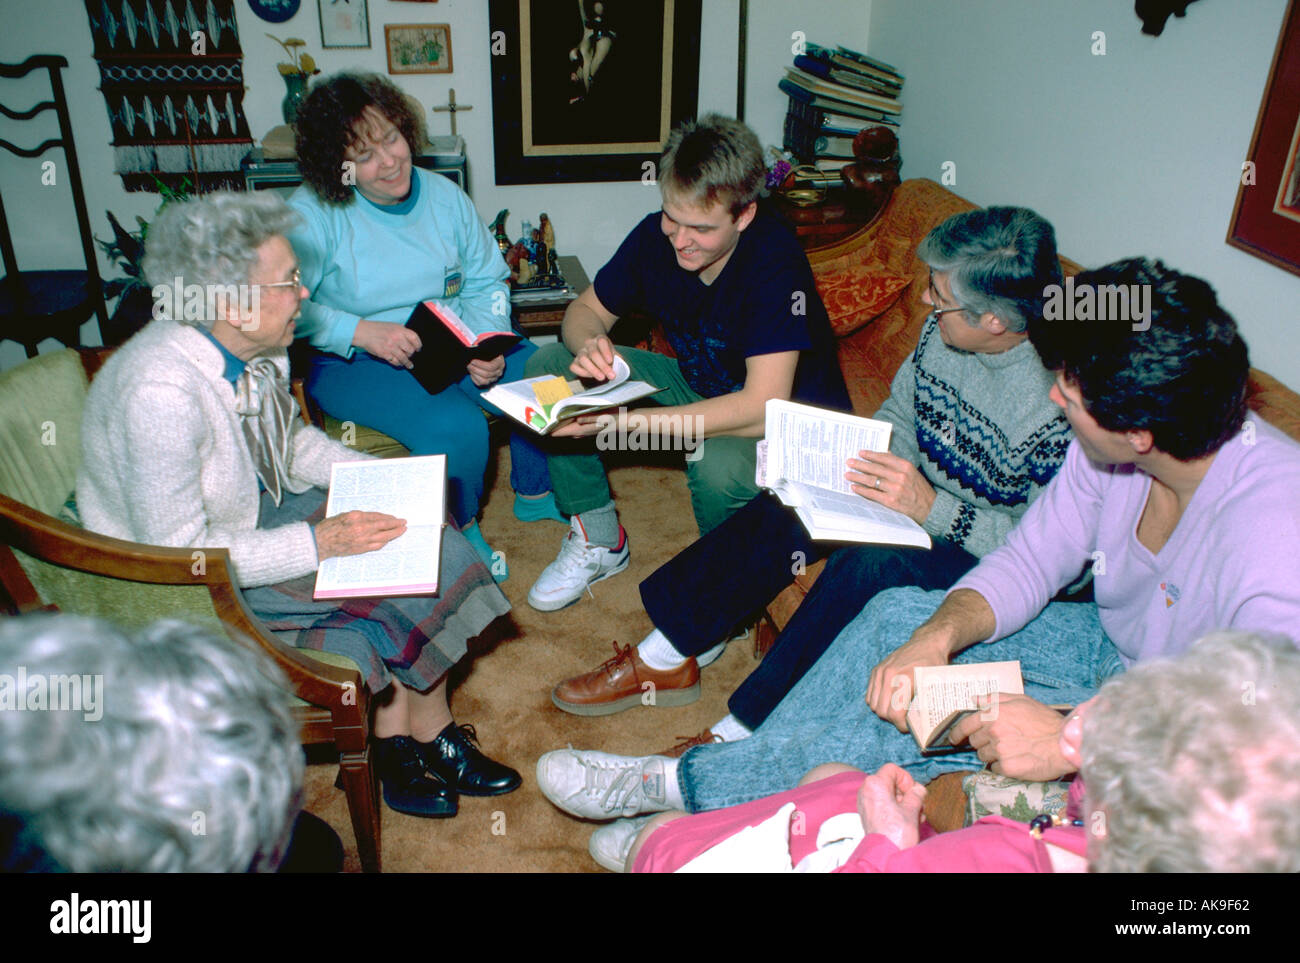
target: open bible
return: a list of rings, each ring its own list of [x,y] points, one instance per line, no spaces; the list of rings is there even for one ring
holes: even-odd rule
[[[405,325],[419,336],[422,347],[412,357],[412,374],[431,395],[439,393],[465,376],[470,360],[490,360],[507,352],[521,341],[521,337],[513,332],[496,330],[477,331],[447,305],[433,300],[417,303]]]
[[[954,664],[940,666],[918,666],[913,669],[916,690],[906,716],[909,729],[924,754],[959,751],[948,743],[949,733],[959,721],[973,712],[988,711],[978,709],[976,701],[979,697],[1001,693],[1024,694],[1020,661]]]
[[[319,565],[314,593],[316,599],[401,595],[435,594],[438,589],[441,543],[445,514],[446,460],[445,454],[395,459],[377,459],[333,464],[325,516],[330,517],[354,510],[389,514],[407,521],[406,532],[375,551],[363,554],[326,558]]]
[[[845,476],[848,458],[857,458],[861,450],[887,451],[892,426],[888,423],[773,398],[766,403],[765,443],[760,454],[757,483],[771,490],[782,503],[792,507],[813,539],[932,547],[930,537],[914,520],[897,511],[877,504],[853,492]]]
[[[540,434],[547,434],[565,420],[639,400],[661,390],[643,381],[630,380],[630,369],[622,357],[615,355],[614,363],[615,377],[587,389],[581,381],[545,375],[493,386],[481,396],[516,420]]]

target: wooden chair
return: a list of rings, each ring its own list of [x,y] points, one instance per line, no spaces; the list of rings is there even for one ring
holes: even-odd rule
[[[368,748],[370,695],[354,662],[343,657],[292,648],[267,631],[246,604],[233,578],[228,552],[221,548],[194,550],[136,544],[95,534],[55,517],[73,490],[80,452],[80,418],[88,383],[108,353],[107,349],[47,353],[0,376],[0,609],[11,615],[55,609],[102,617],[128,625],[146,623],[164,615],[219,628],[240,643],[261,649],[272,658],[288,678],[303,745],[333,745],[340,754],[342,777],[363,870],[376,873],[381,869],[378,787]]]
[[[0,281],[0,339],[11,339],[23,345],[29,358],[36,356],[38,343],[49,336],[70,347],[80,344],[80,325],[96,315],[102,332],[107,329],[107,314],[60,70],[69,65],[63,56],[41,55],[30,57],[20,65],[0,64],[0,78],[18,79],[40,69],[48,70],[52,100],[41,101],[28,110],[14,110],[0,102],[0,112],[13,121],[28,121],[47,111],[55,111],[60,137],[47,139],[34,148],[23,148],[0,138],[0,148],[23,158],[35,158],[58,146],[64,150],[65,168],[55,168],[56,184],[63,181],[70,186],[80,237],[85,269],[20,271],[11,229],[0,197],[0,249],[6,274]],[[41,192],[42,170],[30,164],[30,192]]]

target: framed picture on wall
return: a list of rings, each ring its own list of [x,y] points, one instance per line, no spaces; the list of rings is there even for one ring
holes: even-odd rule
[[[489,0],[496,173],[497,184],[638,180],[658,158],[662,145],[675,123],[694,116],[697,108],[701,0],[575,0],[557,5],[543,0]]]
[[[387,53],[388,74],[441,73],[451,73],[453,68],[450,28],[448,24],[385,25],[385,41]]]
[[[1226,242],[1293,273],[1300,274],[1300,2],[1290,0],[1258,115]]]
[[[321,32],[321,48],[369,48],[371,44],[368,19],[367,0],[317,0]]]

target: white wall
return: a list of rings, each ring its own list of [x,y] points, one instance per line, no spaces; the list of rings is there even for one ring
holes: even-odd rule
[[[617,183],[496,187],[493,176],[492,110],[488,53],[488,6],[485,0],[441,0],[435,5],[369,0],[371,49],[321,49],[316,0],[304,0],[296,16],[277,26],[258,19],[243,0],[235,3],[244,59],[246,115],[255,138],[281,122],[280,103],[285,90],[275,67],[283,52],[264,33],[302,38],[325,75],[347,67],[386,72],[382,30],[385,23],[444,22],[451,26],[454,73],[447,75],[405,75],[396,81],[428,107],[446,102],[449,88],[456,88],[458,102],[475,108],[457,115],[458,130],[467,138],[471,193],[481,216],[489,221],[501,207],[511,209],[510,230],[517,234],[521,219],[547,210],[555,225],[561,254],[577,254],[592,275],[631,227],[659,203],[657,193],[637,183]],[[19,62],[34,53],[61,53],[71,62],[65,78],[93,231],[103,238],[110,236],[103,211],[109,208],[129,227],[137,214],[147,218],[157,206],[156,194],[127,194],[112,171],[111,133],[94,63],[90,30],[82,0],[40,0],[26,17],[8,17],[0,37],[0,62]],[[802,29],[810,39],[865,47],[872,0],[819,0],[805,12],[782,0],[751,0],[746,115],[765,143],[779,144],[786,99],[775,86],[790,58],[791,32]],[[41,187],[39,165],[22,163],[0,153],[0,181],[12,225],[32,236],[24,267],[71,266],[79,256],[66,185]],[[735,114],[738,0],[705,0],[701,34],[700,109]],[[12,342],[0,346],[0,368],[22,360],[22,351]],[[448,131],[446,115],[430,115],[429,126],[434,133]],[[56,201],[66,205],[64,220],[52,215]],[[82,331],[87,339],[96,337],[93,323]]]
[[[1175,268],[1207,278],[1244,331],[1255,364],[1300,389],[1300,278],[1223,243],[1287,0],[1205,0],[1190,6],[1184,19],[1171,18],[1160,38],[1142,35],[1132,0],[874,0],[870,28],[870,52],[904,71],[903,176],[940,178],[944,161],[956,162],[956,191],[978,204],[1010,203],[1032,207],[1055,224],[1062,253],[1090,266],[1137,254],[1160,257]],[[1106,55],[1091,54],[1093,31],[1105,31]]]

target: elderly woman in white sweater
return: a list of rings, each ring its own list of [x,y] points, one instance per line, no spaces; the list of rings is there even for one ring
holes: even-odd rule
[[[473,727],[455,725],[447,703],[446,673],[467,652],[467,643],[510,606],[462,534],[450,525],[443,532],[439,596],[313,601],[314,572],[323,558],[372,552],[405,531],[405,522],[385,514],[354,512],[323,518],[332,463],[364,457],[302,423],[287,388],[287,352],[302,297],[297,257],[286,238],[296,215],[274,194],[217,193],[164,207],[149,229],[143,272],[155,289],[155,319],[110,357],[91,385],[85,408],[77,502],[87,528],[137,542],[184,547],[226,547],[248,603],[270,629],[296,645],[347,655],[359,664],[378,703],[374,726],[377,766],[389,807],[426,818],[455,815],[458,794],[486,796],[510,792],[521,784],[518,773],[478,752]]]

